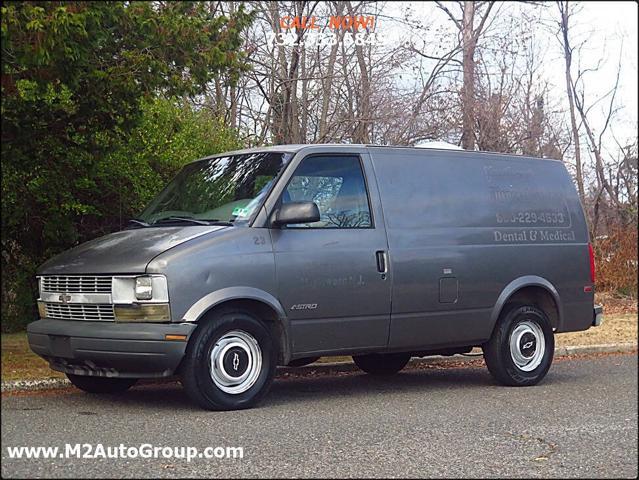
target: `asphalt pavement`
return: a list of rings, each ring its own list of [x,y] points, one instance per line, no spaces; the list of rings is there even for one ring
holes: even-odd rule
[[[535,387],[519,388],[497,386],[479,361],[445,368],[410,368],[393,377],[381,379],[354,372],[317,376],[277,378],[267,399],[256,409],[231,412],[206,412],[192,406],[178,384],[138,386],[123,395],[99,397],[69,390],[2,396],[2,478],[30,477],[388,477],[637,477],[637,353],[557,360],[543,383]],[[99,443],[104,447],[134,447],[149,443],[155,447],[197,447],[201,453],[206,447],[243,447],[243,458],[224,459],[128,458],[101,458],[9,459],[7,447],[36,446],[65,448],[65,444],[90,444],[92,454]]]

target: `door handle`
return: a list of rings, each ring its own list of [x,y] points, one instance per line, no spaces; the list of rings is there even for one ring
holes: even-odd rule
[[[380,250],[376,252],[376,254],[377,268],[378,272],[384,275],[387,273],[387,261],[386,252],[382,250]]]

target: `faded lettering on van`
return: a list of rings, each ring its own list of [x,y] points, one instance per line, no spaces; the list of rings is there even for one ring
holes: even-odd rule
[[[499,231],[494,231],[494,238],[496,242],[513,243],[524,242],[528,241],[527,233],[526,231],[516,232],[511,232],[507,233]]]
[[[365,286],[366,282],[361,274],[359,275],[352,275],[340,277],[326,277],[328,278],[304,277],[300,278],[300,283],[305,287],[315,288],[336,287],[354,286],[361,287]]]
[[[533,176],[533,171],[529,168],[521,168],[521,166],[505,165],[488,165],[484,166],[484,173],[490,185],[500,185],[512,183],[528,184]]]
[[[495,242],[503,243],[546,242],[571,242],[575,241],[575,231],[535,229],[525,230],[515,232],[507,232],[496,230],[493,233]]]
[[[496,212],[496,220],[498,224],[529,224],[554,225],[564,226],[567,222],[567,216],[564,212],[558,211],[513,211],[509,212]]]
[[[518,165],[486,165],[483,170],[488,189],[488,194],[494,214],[495,227],[503,226],[508,227],[525,226],[546,227],[558,227],[569,228],[572,221],[563,191],[555,189],[535,181],[535,173],[531,168]],[[509,234],[501,237],[501,242],[522,241],[526,240],[512,240],[515,236]],[[530,206],[535,206],[534,210],[530,210]],[[532,240],[528,234],[528,240]]]
[[[575,241],[575,236],[574,231],[561,231],[557,230],[555,231],[543,230],[539,230],[539,239],[542,241]]]
[[[555,192],[544,190],[529,188],[520,188],[514,189],[512,185],[503,185],[501,186],[490,186],[490,198],[495,202],[500,203],[520,202],[524,204],[529,203],[531,201],[541,201],[547,204],[563,203],[563,196]]]

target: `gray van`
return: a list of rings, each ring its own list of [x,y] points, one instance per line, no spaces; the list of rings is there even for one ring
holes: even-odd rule
[[[554,333],[584,330],[601,322],[602,309],[594,306],[594,263],[584,214],[569,174],[559,161],[481,152],[354,145],[287,145],[226,153],[189,163],[125,230],[84,243],[46,262],[38,271],[40,319],[28,325],[29,346],[80,389],[99,394],[125,390],[139,379],[179,375],[188,395],[204,409],[237,409],[253,406],[267,393],[278,365],[301,366],[326,355],[352,355],[356,365],[369,374],[394,374],[403,368],[411,357],[464,353],[481,346],[490,373],[502,384],[519,386],[536,385],[547,373],[554,355]]]

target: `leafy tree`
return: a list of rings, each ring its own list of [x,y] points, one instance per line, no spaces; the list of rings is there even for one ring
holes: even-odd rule
[[[241,49],[241,32],[252,18],[240,7],[231,17],[214,14],[206,2],[4,2],[2,8],[1,37],[2,59],[2,330],[8,330],[34,319],[35,268],[46,258],[77,243],[119,227],[122,218],[136,210],[181,163],[216,150],[215,139],[224,147],[233,141],[227,132],[212,136],[210,141],[204,138],[217,125],[200,113],[152,99],[157,98],[188,98],[201,93],[212,78],[224,71],[225,78],[235,79],[246,66]]]
[[[123,226],[127,220],[141,211],[148,203],[185,163],[212,154],[241,148],[236,132],[225,126],[221,120],[215,118],[208,110],[195,110],[187,104],[182,105],[176,100],[157,99],[143,104],[142,109],[143,113],[139,125],[107,156],[103,164],[107,168],[96,173],[95,181],[109,193],[109,198],[100,199],[107,205],[111,205],[111,210],[104,213],[110,219],[103,218],[102,224]],[[116,187],[108,190],[116,178]]]

